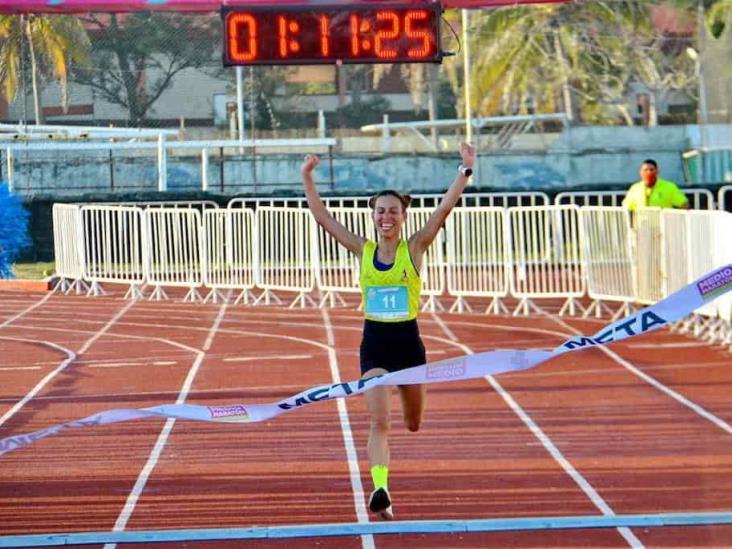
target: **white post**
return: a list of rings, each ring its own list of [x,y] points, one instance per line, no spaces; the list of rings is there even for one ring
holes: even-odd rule
[[[319,138],[324,139],[326,136],[326,125],[325,119],[324,112],[322,109],[318,111],[318,134]]]
[[[7,162],[8,181],[7,181],[9,193],[14,191],[14,173],[13,150],[9,146],[6,150]]]
[[[238,137],[241,142],[243,142],[245,138],[244,133],[245,130],[244,125],[243,94],[244,96],[243,87],[243,66],[236,66],[236,75],[237,97],[237,113],[238,133]]]
[[[462,39],[463,53],[464,75],[464,90],[465,112],[465,120],[466,142],[472,142],[472,113],[470,87],[470,65],[469,50],[468,33],[467,33],[469,21],[468,20],[468,10],[462,9]]]
[[[699,99],[698,98],[699,112],[699,121],[701,133],[701,147],[703,149],[709,145],[707,133],[708,129],[708,113],[706,89],[703,66],[703,58],[705,47],[706,29],[705,25],[704,2],[700,0],[698,4],[698,30],[699,34],[698,45],[699,51],[695,60],[697,71]],[[702,155],[700,159],[700,183],[704,183],[703,170],[703,157],[704,151],[702,151]]]
[[[201,164],[202,176],[202,191],[207,192],[209,189],[208,171],[209,163],[209,154],[208,149],[204,147],[202,150],[202,160]]]
[[[165,143],[165,135],[161,133],[158,138],[158,191],[163,192],[167,191],[167,161]]]
[[[389,118],[388,114],[384,114],[382,122],[382,149],[384,153],[390,152],[390,139]]]

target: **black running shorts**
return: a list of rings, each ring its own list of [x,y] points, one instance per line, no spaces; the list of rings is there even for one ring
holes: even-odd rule
[[[381,368],[391,372],[397,371],[426,363],[426,355],[424,346],[420,336],[416,319],[400,322],[379,322],[366,319],[364,323],[363,336],[360,348],[360,363],[362,375],[369,370],[376,368]]]

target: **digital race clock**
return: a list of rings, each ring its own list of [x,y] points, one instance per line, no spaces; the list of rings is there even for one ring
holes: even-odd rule
[[[224,65],[318,64],[335,63],[386,63],[441,62],[442,56],[440,44],[440,7],[439,3],[402,5],[381,3],[380,7],[348,5],[299,6],[295,5],[234,7],[228,6],[222,9],[224,32]]]

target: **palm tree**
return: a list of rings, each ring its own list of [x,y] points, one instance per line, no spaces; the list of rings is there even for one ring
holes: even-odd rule
[[[678,75],[693,72],[693,66],[662,67],[675,75],[660,74],[659,60],[664,58],[657,47],[661,37],[651,24],[647,4],[635,2],[597,1],[593,2],[514,7],[480,11],[473,18],[472,40],[481,46],[471,48],[475,58],[472,62],[474,110],[484,115],[564,111],[570,119],[580,118],[592,122],[607,122],[620,116],[632,124],[632,119],[624,98],[633,79],[657,86],[686,86],[686,81]],[[453,66],[451,74],[458,74]]]
[[[19,80],[23,78],[26,46],[30,62],[36,124],[42,123],[42,112],[40,101],[39,77],[48,77],[56,79],[61,86],[63,107],[68,106],[68,80],[69,68],[72,63],[83,65],[89,64],[90,43],[83,25],[78,18],[71,16],[0,16],[0,36],[3,40],[0,49],[0,79],[5,97],[10,101],[17,95]]]

